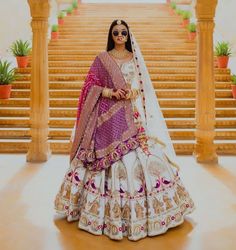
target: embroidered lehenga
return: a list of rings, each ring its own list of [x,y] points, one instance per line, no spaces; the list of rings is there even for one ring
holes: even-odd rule
[[[184,216],[188,214],[194,210],[194,204],[188,192],[182,183],[179,176],[179,169],[175,162],[175,156],[173,152],[173,145],[167,145],[168,141],[161,137],[162,133],[155,121],[155,116],[160,115],[155,113],[155,107],[150,107],[154,92],[149,93],[150,87],[139,79],[146,73],[139,71],[142,62],[137,62],[139,55],[134,46],[136,42],[133,37],[133,59],[124,63],[119,67],[107,51],[101,52],[95,59],[88,72],[80,98],[78,109],[77,120],[73,137],[73,143],[70,158],[70,166],[65,176],[55,200],[55,208],[57,212],[65,215],[68,221],[78,221],[78,227],[93,234],[99,235],[104,234],[113,239],[119,240],[126,236],[131,240],[138,240],[147,236],[152,236],[164,233],[170,228],[181,224],[184,220]],[[140,94],[135,99],[127,100],[121,100],[109,99],[102,96],[103,87],[117,89],[123,87],[140,90]],[[154,100],[153,106],[157,105]]]

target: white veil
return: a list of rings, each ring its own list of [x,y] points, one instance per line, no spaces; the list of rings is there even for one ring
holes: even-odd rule
[[[138,79],[140,88],[142,92],[143,104],[146,120],[145,120],[147,132],[148,137],[154,138],[158,141],[164,142],[163,151],[169,158],[172,162],[176,162],[176,154],[169,134],[168,129],[158,102],[148,71],[143,57],[139,46],[132,32],[129,27],[130,38],[131,40],[132,49],[135,62],[135,67],[138,73]]]

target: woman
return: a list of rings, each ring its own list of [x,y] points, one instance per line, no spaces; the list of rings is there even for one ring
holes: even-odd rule
[[[70,157],[70,167],[67,172],[55,200],[55,208],[57,212],[66,215],[68,221],[78,221],[78,227],[96,235],[104,234],[113,239],[120,240],[125,236],[134,241],[149,236],[159,235],[171,228],[183,223],[185,215],[194,210],[194,204],[178,175],[178,167],[175,163],[176,157],[152,84],[140,50],[135,39],[126,22],[122,20],[114,20],[110,27],[108,37],[107,50],[100,53],[95,59],[91,66],[85,81],[81,94],[78,108],[77,119],[72,137],[73,142]]]

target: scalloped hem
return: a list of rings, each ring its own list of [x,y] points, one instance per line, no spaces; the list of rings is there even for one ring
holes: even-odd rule
[[[161,230],[157,231],[149,231],[143,232],[135,237],[134,235],[128,236],[124,234],[117,237],[110,234],[106,231],[104,231],[101,233],[100,233],[93,231],[91,227],[86,227],[80,224],[80,222],[78,222],[78,229],[80,229],[89,233],[96,236],[100,236],[104,235],[110,239],[113,240],[120,241],[126,238],[131,241],[138,241],[147,237],[153,237],[167,233],[168,230],[172,228],[174,228],[184,223],[185,219],[185,217],[193,212],[196,208],[195,206],[193,207],[189,207],[189,209],[185,211],[182,216],[180,221],[173,223],[172,224],[172,225],[166,227]]]

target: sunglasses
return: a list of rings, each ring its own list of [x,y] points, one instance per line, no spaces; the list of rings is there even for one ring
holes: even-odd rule
[[[128,32],[126,31],[119,31],[121,32],[117,31],[115,29],[115,32],[114,30],[112,34],[115,36],[116,36],[120,35],[118,34],[121,33],[122,36],[127,36],[128,34]]]

